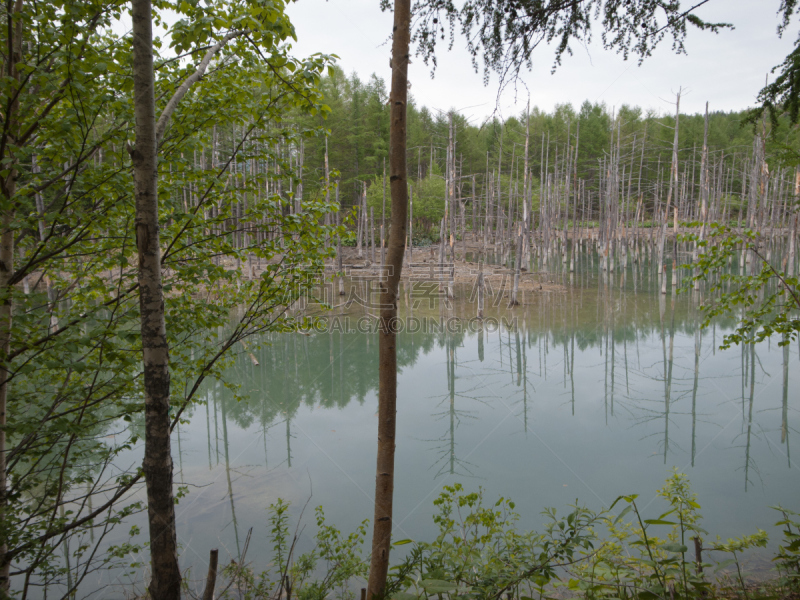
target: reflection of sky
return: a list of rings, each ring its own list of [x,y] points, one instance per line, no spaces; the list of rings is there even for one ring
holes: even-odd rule
[[[399,377],[395,499],[395,534],[398,538],[431,539],[433,501],[443,485],[459,481],[472,490],[482,485],[491,501],[501,495],[515,500],[523,528],[540,526],[542,509],[551,505],[562,509],[577,499],[595,509],[610,505],[620,493],[639,493],[647,517],[658,511],[655,493],[674,466],[688,474],[703,510],[705,529],[725,537],[747,534],[759,527],[769,530],[777,518],[768,507],[779,502],[796,509],[800,480],[797,464],[787,461],[787,443],[781,443],[783,352],[775,343],[757,346],[747,493],[745,487],[749,385],[742,400],[742,349],[715,350],[711,337],[721,342],[721,329],[702,331],[695,416],[691,415],[695,357],[694,316],[683,296],[676,304],[669,420],[665,416],[665,354],[670,348],[671,299],[665,303],[662,343],[658,296],[609,294],[605,305],[594,287],[568,295],[558,294],[530,305],[519,338],[521,357],[517,360],[517,334],[503,330],[485,333],[483,362],[479,360],[477,333],[454,338],[455,379],[452,428],[447,343],[442,335],[403,337],[398,348],[408,359]],[[174,439],[176,477],[194,485],[178,507],[179,535],[184,547],[182,565],[203,564],[209,548],[219,546],[223,556],[236,555],[249,527],[254,528],[250,559],[270,556],[266,538],[267,506],[281,497],[293,502],[295,516],[313,491],[306,519],[313,531],[310,508],[322,504],[330,521],[348,532],[364,518],[372,519],[377,417],[377,339],[350,334],[279,337],[257,352],[258,367],[244,354],[233,372],[252,399],[236,403],[219,387],[216,406],[196,407],[189,424],[181,426],[181,454]],[[789,392],[789,443],[798,431],[796,395]],[[796,381],[797,345],[789,350],[789,391]],[[341,376],[358,401],[339,399]],[[227,420],[229,471],[225,467],[223,417]],[[315,401],[299,402],[299,388],[315,394]],[[232,519],[227,474],[234,497],[236,528]],[[518,377],[517,364],[527,364],[526,376]],[[668,443],[665,462],[665,429],[668,420]],[[450,475],[451,443],[455,475]],[[696,461],[692,468],[693,428]],[[266,437],[260,421],[268,417]],[[615,320],[607,328],[603,314]]]

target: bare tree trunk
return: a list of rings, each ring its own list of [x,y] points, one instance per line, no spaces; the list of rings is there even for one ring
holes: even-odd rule
[[[701,209],[700,213],[701,229],[700,241],[704,240],[705,227],[708,216],[709,186],[708,149],[708,128],[709,124],[708,117],[708,103],[706,101],[704,121],[704,131],[703,146],[701,158],[701,172],[700,176],[701,186]]]
[[[370,240],[370,261],[375,264],[376,261],[375,247],[374,224],[374,212],[373,207],[369,207],[369,218]]]
[[[476,180],[475,173],[472,176],[472,208],[471,231],[471,238],[474,244],[476,240],[476,213],[477,207]]]
[[[680,101],[681,91],[679,90],[676,101],[676,111],[672,158],[670,170],[670,181],[669,185],[663,224],[662,225],[659,249],[659,269],[662,270],[664,263],[664,248],[666,240],[670,209],[673,193],[678,194],[678,152]],[[674,226],[674,234],[677,235],[677,217],[675,217]],[[662,294],[666,294],[666,285],[662,283]],[[665,270],[664,277],[666,277]]]
[[[356,209],[357,225],[356,245],[357,253],[357,258],[361,259],[363,258],[362,241],[362,234],[364,230],[364,218],[362,206],[361,196],[359,196],[358,205]]]
[[[409,264],[413,259],[413,187],[409,182],[409,216],[408,225],[409,229],[408,236],[408,241],[409,245],[408,250],[408,254]],[[385,265],[385,258],[384,263]]]
[[[212,549],[210,552],[209,565],[206,583],[206,586],[203,593],[202,600],[213,600],[217,576],[218,554],[218,549]]]
[[[325,204],[329,203],[330,199],[330,172],[329,167],[328,144],[328,138],[326,135],[325,140],[324,167],[325,185]],[[326,212],[324,219],[324,225],[329,226],[331,223],[331,217],[330,212]],[[325,238],[325,248],[329,248],[329,235],[326,231]]]
[[[455,160],[452,112],[449,116],[449,139],[448,143],[446,177],[447,182],[446,191],[446,206],[445,215],[446,221],[444,230],[446,235],[446,240],[449,244],[450,251],[449,256],[448,281],[446,289],[446,296],[448,300],[454,298],[453,288],[455,253],[455,241],[454,237],[456,230],[457,217],[456,212],[455,189]]]
[[[304,154],[304,145],[302,139],[299,144],[297,160],[296,165],[299,178],[294,198],[295,202],[295,214],[298,214],[302,212],[303,192],[303,176]]]
[[[392,208],[392,218],[388,247],[386,283],[382,288],[379,336],[379,390],[378,441],[374,521],[370,570],[368,584],[368,598],[376,600],[382,596],[385,589],[388,570],[392,528],[397,385],[397,351],[396,342],[397,301],[405,248],[408,202],[406,151],[406,125],[409,49],[410,37],[410,0],[395,0],[392,54],[392,80],[390,96],[391,117],[390,132],[390,181]]]
[[[454,299],[454,280],[455,258],[455,242],[454,237],[451,231],[449,242],[450,246],[450,250],[451,260],[448,273],[447,296],[448,299]]]
[[[134,98],[136,143],[131,155],[133,163],[136,211],[136,236],[139,262],[138,279],[140,292],[141,329],[145,402],[145,453],[143,467],[147,492],[152,576],[149,588],[153,600],[180,599],[181,576],[178,565],[173,489],[173,467],[171,458],[169,405],[170,385],[168,346],[166,336],[164,299],[161,275],[158,217],[157,168],[157,146],[155,108],[151,5],[150,0],[132,0]]]
[[[700,215],[701,227],[699,237],[699,241],[695,243],[694,247],[693,260],[696,261],[701,250],[699,243],[705,241],[706,225],[708,218],[709,182],[708,155],[708,102],[706,102],[704,122],[704,132],[703,145],[701,157],[700,188],[701,200]],[[694,285],[695,292],[700,290],[700,280],[696,279]]]
[[[384,267],[386,259],[386,242],[385,238],[386,226],[385,220],[386,192],[386,168],[385,159],[384,157],[383,174],[383,195],[382,210],[380,232],[381,258],[381,270]]]
[[[338,294],[341,296],[345,295],[343,261],[341,243],[341,236],[337,231],[337,264]],[[340,225],[340,214],[337,210],[336,217],[336,223],[337,229]],[[336,187],[337,207],[338,205],[338,198],[339,194],[338,187],[338,181]]]
[[[483,319],[484,315],[485,291],[485,286],[483,270],[484,256],[484,251],[485,243],[479,252],[479,269],[477,283],[477,319]],[[481,342],[482,340],[482,333],[481,331]]]
[[[575,271],[575,256],[577,248],[577,209],[580,193],[580,183],[578,179],[578,154],[579,146],[580,120],[578,120],[576,127],[576,139],[573,163],[574,181],[573,186],[575,187],[573,207],[572,238],[572,250],[570,255],[569,272],[572,273]]]
[[[518,223],[518,233],[516,241],[515,260],[515,266],[513,282],[513,286],[510,299],[508,306],[510,308],[520,304],[518,300],[518,293],[521,270],[522,251],[523,239],[523,223]]]
[[[440,228],[439,243],[437,263],[437,274],[439,281],[439,289],[441,293],[446,293],[444,286],[444,263],[446,256],[445,250],[446,236],[446,216],[444,216],[440,222]]]
[[[794,277],[795,273],[796,238],[797,238],[797,215],[791,215],[790,219],[791,223],[789,237],[789,246],[787,262],[787,267],[784,271],[788,277]]]

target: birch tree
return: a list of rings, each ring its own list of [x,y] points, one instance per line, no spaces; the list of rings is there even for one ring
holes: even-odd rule
[[[327,253],[320,241],[337,230],[319,225],[334,207],[320,195],[305,195],[301,214],[283,216],[290,199],[277,194],[276,178],[294,179],[296,174],[276,149],[322,130],[272,127],[291,114],[326,114],[317,84],[329,62],[323,55],[296,61],[278,43],[295,33],[280,3],[202,6],[182,5],[170,36],[179,62],[152,52],[154,106],[135,101],[131,72],[132,38],[114,35],[112,25],[121,18],[124,2],[18,4],[3,16],[13,33],[2,45],[22,39],[17,56],[3,55],[7,66],[3,78],[3,118],[14,127],[0,134],[4,165],[2,194],[7,267],[2,294],[8,310],[3,331],[6,349],[0,362],[6,394],[5,421],[0,433],[3,485],[0,497],[2,590],[26,598],[43,586],[56,586],[70,596],[93,570],[121,565],[126,554],[142,546],[138,538],[102,551],[109,531],[145,505],[129,498],[146,473],[153,482],[153,516],[159,519],[154,555],[166,558],[153,584],[153,596],[167,597],[175,594],[174,520],[165,504],[172,496],[168,439],[180,416],[196,402],[204,379],[221,377],[232,347],[244,338],[268,330],[290,330],[297,324],[285,311],[312,283],[308,270],[320,267]],[[156,457],[142,469],[120,470],[115,458],[138,445],[145,402],[159,401]],[[246,183],[236,188],[225,185],[234,166],[248,169]],[[255,280],[245,277],[242,265],[253,255],[264,265]],[[137,3],[137,35],[146,24],[143,5]],[[143,345],[148,383],[141,378]],[[137,80],[137,96],[151,97]],[[134,133],[134,106],[142,127]]]

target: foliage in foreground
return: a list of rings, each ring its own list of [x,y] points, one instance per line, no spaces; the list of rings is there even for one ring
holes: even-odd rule
[[[760,587],[748,581],[743,569],[742,556],[749,549],[767,546],[768,534],[759,528],[754,534],[729,540],[712,539],[700,525],[700,507],[685,475],[674,471],[658,494],[668,510],[654,518],[644,518],[637,504],[637,495],[620,496],[609,509],[597,513],[576,505],[564,516],[552,509],[544,510],[547,522],[542,532],[517,530],[519,516],[512,501],[502,497],[493,504],[486,504],[482,490],[468,493],[461,484],[447,485],[434,503],[439,511],[433,518],[439,532],[432,542],[395,541],[395,547],[413,544],[402,560],[392,568],[386,596],[394,600],[449,599],[499,600],[504,597],[523,600],[571,597],[611,600],[663,600],[740,597],[749,600],[772,598],[796,598],[800,590],[800,513],[774,506],[782,517],[775,525],[782,528],[783,538],[774,557],[776,576]],[[249,565],[232,562],[222,571],[226,582],[220,588],[219,598],[263,599],[274,598],[317,600],[332,596],[351,599],[369,564],[361,556],[367,521],[346,537],[326,522],[321,508],[317,508],[317,532],[313,550],[295,557],[299,534],[290,535],[287,503],[270,505],[270,535],[275,557],[269,568],[258,575]]]
[[[728,349],[732,344],[760,342],[774,334],[782,335],[781,346],[795,340],[800,329],[800,319],[797,314],[800,304],[800,281],[792,272],[793,250],[778,264],[764,248],[764,243],[754,231],[748,228],[738,230],[712,222],[708,238],[700,241],[695,234],[681,236],[683,240],[696,242],[699,252],[696,260],[685,267],[693,273],[689,282],[708,281],[710,298],[701,307],[704,313],[703,327],[707,327],[715,317],[735,317],[739,322],[733,332],[725,334],[721,348]],[[729,266],[734,260],[738,260],[739,269],[730,270]]]
[[[134,106],[130,68],[132,36],[115,32],[128,4],[104,0],[95,2],[18,3],[7,33],[18,27],[19,57],[13,59],[19,76],[3,75],[0,145],[2,231],[13,250],[0,291],[0,305],[7,308],[0,327],[0,385],[8,388],[0,447],[0,597],[6,575],[20,600],[37,595],[42,588],[66,585],[69,597],[90,574],[119,565],[129,545],[109,546],[111,531],[132,513],[145,509],[133,494],[143,473],[129,452],[139,443],[144,412],[135,208],[130,148],[133,141]],[[304,196],[298,191],[303,169],[292,158],[305,139],[326,134],[320,126],[284,126],[283,120],[295,115],[323,116],[329,112],[318,87],[330,57],[293,58],[284,42],[295,35],[282,1],[254,2],[157,3],[156,22],[169,13],[169,43],[156,58],[156,95],[161,115],[172,97],[181,101],[159,146],[159,219],[172,396],[172,426],[200,401],[205,379],[217,380],[247,339],[265,331],[291,331],[299,322],[287,310],[306,293],[330,251],[324,243],[340,230],[326,224],[337,207],[326,199],[324,188]],[[227,40],[201,79],[182,97],[175,89],[196,72],[198,57],[216,40]],[[225,37],[232,27],[247,35]],[[189,61],[171,60],[174,54],[193,58]]]

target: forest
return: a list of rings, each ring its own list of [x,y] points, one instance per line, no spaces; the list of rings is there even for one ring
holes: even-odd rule
[[[634,178],[634,196],[644,192],[644,208],[649,218],[655,208],[653,190],[663,181],[671,159],[675,117],[628,106],[610,107],[585,101],[578,107],[565,103],[549,113],[532,106],[527,116],[523,113],[503,119],[498,116],[481,122],[468,122],[463,115],[418,106],[411,97],[408,107],[408,162],[410,179],[416,192],[415,217],[426,234],[443,216],[449,133],[452,120],[455,151],[455,193],[471,215],[472,197],[485,197],[487,188],[499,180],[506,196],[509,181],[520,180],[527,124],[531,141],[529,167],[534,184],[534,206],[538,208],[539,182],[544,172],[563,172],[568,150],[573,153],[574,176],[596,196],[586,208],[586,218],[596,219],[600,207],[596,197],[603,175],[603,160],[620,148],[619,160]],[[366,184],[368,207],[383,210],[382,178],[388,153],[389,115],[386,82],[373,75],[365,82],[355,73],[348,76],[338,65],[319,84],[332,114],[312,120],[297,119],[298,126],[318,125],[327,130],[327,136],[303,140],[304,167],[309,179],[304,189],[319,190],[325,180],[325,149],[327,141],[329,165],[339,172],[340,203],[345,207],[358,206]],[[763,138],[763,122],[754,122],[748,110],[733,113],[713,112],[713,106],[708,118],[707,144],[712,172],[725,173],[724,194],[739,195],[746,166],[758,131]],[[700,162],[704,140],[704,114],[680,115],[679,163],[691,199],[696,199],[700,183]],[[765,124],[769,130],[766,153],[772,169],[789,169],[797,163],[798,141],[796,132],[784,118],[772,136],[772,123]]]

